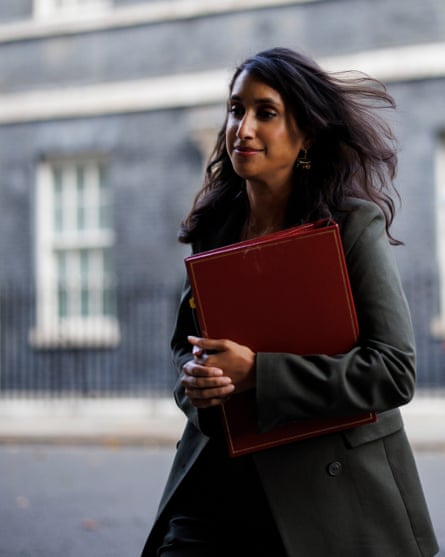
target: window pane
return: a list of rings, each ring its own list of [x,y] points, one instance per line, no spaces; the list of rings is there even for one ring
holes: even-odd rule
[[[88,250],[82,250],[80,253],[80,312],[81,316],[85,317],[91,314],[90,303],[90,279],[89,275],[90,271],[89,254]]]
[[[105,171],[102,164],[99,169],[99,214],[98,216],[99,228],[104,229],[109,229],[111,226],[111,205],[110,201],[109,188],[107,187],[106,180]]]
[[[91,294],[89,290],[86,286],[82,286],[81,289],[81,294],[80,301],[81,305],[80,312],[82,317],[87,317],[91,315],[90,306],[90,298]]]
[[[68,316],[68,294],[67,289],[65,286],[59,285],[58,290],[58,315],[60,318],[64,318]]]
[[[105,279],[109,281],[111,280],[112,270],[112,254],[110,249],[105,249],[102,251],[103,265],[103,270]]]
[[[58,316],[62,318],[68,316],[68,301],[67,278],[67,259],[66,254],[64,252],[56,254],[58,279],[57,282],[57,298]]]
[[[86,208],[85,179],[85,171],[84,167],[78,165],[76,168],[76,184],[77,196],[76,200],[77,204],[77,214],[76,224],[78,230],[84,230],[86,227]]]
[[[84,249],[60,251],[56,253],[57,269],[58,317],[72,317],[79,316],[84,317],[105,315],[112,316],[116,315],[115,295],[111,269],[111,249]]]
[[[65,283],[67,278],[67,256],[65,252],[58,252],[56,255],[57,264],[58,280],[59,283]]]
[[[81,283],[84,284],[88,284],[89,280],[89,270],[90,266],[89,259],[89,251],[87,250],[82,250],[80,253],[80,275]]]
[[[51,216],[51,224],[47,245],[50,252],[42,253],[42,261],[51,262],[48,277],[51,282],[52,296],[51,310],[53,318],[62,320],[107,316],[114,316],[116,312],[115,293],[113,288],[111,259],[112,249],[110,242],[111,235],[103,232],[112,232],[112,222],[110,193],[107,182],[106,169],[102,161],[87,158],[74,161],[57,161],[49,165],[50,189],[44,191],[50,191],[45,204]]]
[[[103,251],[103,264],[104,286],[102,296],[103,314],[109,316],[116,316],[116,304],[114,286],[111,268],[111,250],[108,249]]]
[[[64,225],[63,220],[63,178],[62,169],[55,167],[52,172],[53,176],[54,209],[53,215],[54,221],[54,228],[56,233],[60,233],[63,229]]]

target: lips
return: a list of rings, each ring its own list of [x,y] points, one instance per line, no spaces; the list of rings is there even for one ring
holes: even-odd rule
[[[263,149],[259,149],[251,147],[245,146],[236,146],[236,144],[233,148],[233,152],[241,156],[251,156],[263,151]]]

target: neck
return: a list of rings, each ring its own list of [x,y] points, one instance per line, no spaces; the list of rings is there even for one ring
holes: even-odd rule
[[[243,229],[243,238],[248,239],[263,235],[280,230],[283,224],[289,195],[289,193],[278,192],[265,188],[254,188],[246,184],[246,188],[249,204],[249,213]]]

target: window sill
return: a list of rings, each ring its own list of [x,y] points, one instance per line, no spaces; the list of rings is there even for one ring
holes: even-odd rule
[[[104,348],[114,348],[120,343],[120,333],[117,320],[103,318],[91,320],[86,319],[68,320],[49,326],[39,326],[33,329],[29,333],[29,341],[32,347],[37,349]]]

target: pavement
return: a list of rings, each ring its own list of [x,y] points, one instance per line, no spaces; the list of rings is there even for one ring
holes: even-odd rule
[[[126,398],[100,399],[65,398],[51,399],[16,399],[0,399],[0,443],[41,443],[124,444],[169,446],[175,444],[179,438],[186,420],[171,399]]]
[[[78,399],[74,398],[58,399],[36,399],[9,398],[0,400],[0,443],[51,443],[114,444],[173,446],[179,438],[186,420],[171,399],[149,399],[145,398],[133,399],[122,398],[116,399]],[[401,409],[409,439],[416,450],[445,450],[445,396],[441,394],[421,394],[416,396],[413,401]]]

